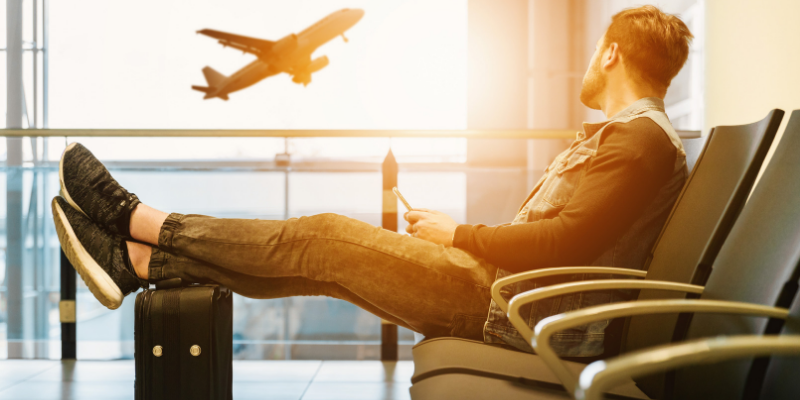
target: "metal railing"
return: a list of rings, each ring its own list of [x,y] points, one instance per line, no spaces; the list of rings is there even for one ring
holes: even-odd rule
[[[318,137],[348,137],[352,138],[379,137],[412,138],[444,138],[442,137],[477,139],[573,139],[578,130],[561,129],[531,130],[358,130],[301,130],[243,129],[231,130],[209,129],[2,129],[0,136],[11,137],[273,137],[292,138],[303,137],[307,138]]]

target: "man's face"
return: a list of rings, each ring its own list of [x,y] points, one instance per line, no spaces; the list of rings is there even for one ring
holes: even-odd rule
[[[606,85],[606,76],[602,70],[601,66],[602,56],[605,49],[603,43],[605,37],[601,37],[596,46],[596,48],[582,82],[582,87],[580,95],[581,102],[586,106],[592,109],[600,109],[599,99],[601,94],[605,91]]]

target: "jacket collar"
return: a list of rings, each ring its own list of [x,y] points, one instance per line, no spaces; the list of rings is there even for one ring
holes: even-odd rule
[[[607,120],[599,123],[583,123],[584,132],[578,132],[578,140],[582,140],[593,135],[608,124],[617,120],[634,115],[640,114],[647,111],[656,111],[665,112],[664,103],[662,99],[655,97],[646,97],[638,100],[630,105]]]

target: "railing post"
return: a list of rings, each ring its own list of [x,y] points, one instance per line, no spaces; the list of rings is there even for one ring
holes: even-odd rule
[[[395,157],[390,149],[382,165],[383,185],[382,195],[383,199],[382,214],[382,227],[393,232],[397,232],[398,227],[397,218],[398,220],[397,199],[391,190],[397,185],[398,167]],[[398,330],[397,326],[385,320],[381,320],[381,361],[394,361],[398,360]]]
[[[76,273],[63,251],[60,252],[61,294],[61,300],[59,304],[61,327],[61,348],[62,350],[61,359],[76,359],[76,288],[77,284],[76,279]]]
[[[7,168],[6,177],[6,269],[5,283],[7,288],[6,299],[6,316],[8,348],[8,358],[22,358],[27,354],[24,350],[25,328],[23,311],[24,303],[24,280],[23,268],[24,246],[22,221],[23,205],[23,179],[22,172],[23,156],[22,137],[6,138],[7,152],[6,164]],[[7,0],[6,5],[6,34],[7,38],[6,53],[6,87],[7,91],[6,128],[23,129],[23,52],[22,0]]]

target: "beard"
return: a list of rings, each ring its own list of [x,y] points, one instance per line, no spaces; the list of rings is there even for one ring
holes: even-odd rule
[[[590,66],[583,79],[580,97],[581,103],[592,109],[600,109],[600,105],[597,98],[605,89],[607,81],[605,75],[602,74],[600,70],[600,58],[598,57]]]

